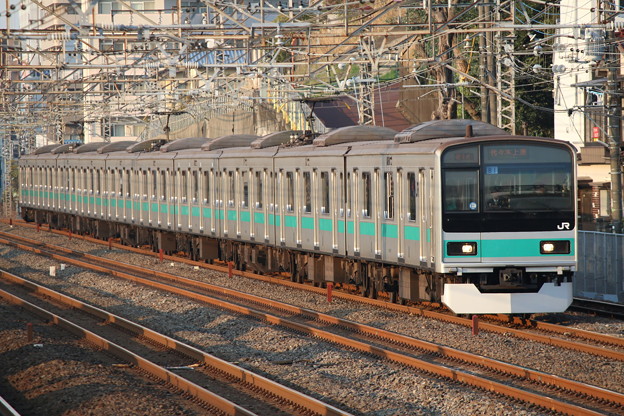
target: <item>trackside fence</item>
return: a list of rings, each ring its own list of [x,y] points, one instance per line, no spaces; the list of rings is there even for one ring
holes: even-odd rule
[[[576,297],[620,303],[624,303],[624,234],[619,234],[584,231],[578,231],[578,269],[574,277],[574,296]]]

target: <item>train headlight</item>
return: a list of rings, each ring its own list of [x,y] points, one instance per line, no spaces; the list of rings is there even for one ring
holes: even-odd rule
[[[570,241],[566,240],[561,240],[559,241],[540,241],[540,254],[570,254]]]
[[[447,242],[447,252],[449,256],[471,256],[477,254],[477,242]]]

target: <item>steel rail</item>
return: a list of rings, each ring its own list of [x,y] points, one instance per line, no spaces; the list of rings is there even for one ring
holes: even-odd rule
[[[228,310],[255,318],[269,323],[283,326],[299,332],[366,353],[372,354],[393,361],[442,377],[501,394],[549,409],[575,415],[598,415],[602,413],[539,394],[534,393],[471,374],[429,362],[332,333],[300,324],[290,320],[242,306],[233,304],[181,288],[171,286],[118,271],[111,270],[103,266],[93,265],[79,260],[69,259],[59,255],[53,254],[53,258],[84,267],[99,271],[197,300]],[[586,385],[586,389],[578,392],[589,395],[600,394],[607,400],[615,399],[617,403],[624,403],[624,399],[614,392],[592,386]],[[523,377],[539,381],[539,372],[535,372],[531,376],[523,375]],[[151,275],[159,275],[163,273],[150,270],[146,272]],[[583,383],[572,382],[567,386],[579,386]],[[485,357],[474,356],[471,360],[478,361]],[[33,251],[44,255],[43,250],[37,248]],[[179,280],[183,278],[170,275],[172,280]],[[552,380],[559,378],[553,376]]]
[[[208,404],[229,415],[242,416],[254,416],[255,414],[195,384],[156,364],[143,358],[120,346],[88,330],[6,291],[0,289],[0,296],[7,301],[24,308],[36,315],[59,326],[75,335],[112,354],[121,360],[135,365],[155,377]],[[7,277],[7,272],[1,272],[1,277]]]
[[[20,413],[11,406],[4,398],[0,396],[0,415],[3,416],[20,416]]]
[[[307,395],[280,384],[260,375],[244,369],[189,345],[114,314],[28,280],[4,271],[0,271],[0,277],[25,288],[34,293],[39,294],[67,305],[75,309],[83,311],[107,323],[114,324],[122,328],[153,342],[157,343],[191,358],[197,362],[210,367],[254,388],[260,389],[285,401],[300,407],[313,414],[328,416],[350,416],[350,414]],[[120,347],[123,351],[118,357],[149,371],[154,366],[159,367],[153,374],[163,380],[169,382],[169,375],[168,370],[154,364],[143,367],[143,362],[135,360],[130,352]],[[194,384],[181,377],[182,382],[176,381],[173,385],[177,387],[183,386],[182,390],[193,394],[200,399],[205,400],[205,394],[200,390],[201,396],[193,393],[195,388],[206,390],[198,386],[187,389],[184,383]],[[16,303],[12,298],[20,298],[7,292],[0,290],[0,297],[5,297],[12,302]],[[38,315],[51,320],[50,316],[57,316],[46,311],[42,312],[36,311]],[[19,304],[30,309],[30,305],[42,309],[24,300],[25,305]],[[217,407],[221,410],[227,411],[232,405]],[[84,337],[90,341],[91,332],[83,328],[89,335]],[[109,342],[105,340],[96,342],[95,344],[102,347],[101,342]],[[82,336],[82,331],[74,330],[75,334]],[[227,413],[230,414],[254,414],[245,410],[246,413]],[[59,317],[59,321],[67,321]],[[212,405],[212,401],[206,401]],[[236,407],[244,409],[232,403]],[[211,395],[215,395],[207,390]]]
[[[510,335],[520,339],[526,339],[545,344],[587,353],[624,362],[624,352],[609,350],[596,346],[579,343],[550,336],[528,332],[491,323],[480,321],[479,326],[480,331],[488,331],[494,333]],[[381,307],[393,311],[430,318],[467,327],[472,327],[472,320],[445,313],[412,306],[396,304],[381,300],[373,299],[334,290],[332,297]],[[530,326],[550,332],[563,334],[606,344],[624,347],[624,339],[574,328],[564,327],[537,321],[531,321]],[[270,276],[256,274],[249,272],[235,270],[233,272],[237,275],[257,280],[310,291],[318,294],[325,295],[327,290],[320,288],[301,284]],[[200,267],[221,272],[228,273],[228,267],[203,263],[180,257],[163,255],[163,259]],[[127,246],[117,243],[110,243],[111,247],[158,258],[159,254],[144,249]],[[19,239],[37,244],[43,244],[33,240],[8,233],[0,232],[0,236]],[[102,245],[108,245],[109,243],[92,237],[73,235],[87,241]],[[36,228],[32,225],[21,221],[13,221],[13,223],[30,228]],[[67,235],[67,232],[49,229],[50,232],[60,235]],[[500,318],[492,317],[502,322],[509,323],[509,317]],[[513,317],[512,321],[521,326],[522,321]],[[0,222],[8,223],[8,220],[0,220]]]

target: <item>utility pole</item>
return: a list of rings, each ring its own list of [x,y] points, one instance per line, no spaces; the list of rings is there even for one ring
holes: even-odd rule
[[[608,141],[610,154],[611,186],[611,213],[614,233],[622,233],[622,179],[621,138],[622,99],[621,95],[620,84],[618,77],[620,66],[619,53],[615,47],[614,33],[613,30],[607,30],[606,38],[606,42],[608,50],[607,69],[607,92],[608,96],[607,107],[607,113]]]

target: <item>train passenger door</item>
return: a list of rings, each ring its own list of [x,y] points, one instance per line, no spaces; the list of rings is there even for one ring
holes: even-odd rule
[[[419,203],[418,214],[419,212],[420,242],[420,251],[419,256],[421,265],[426,266],[430,266],[430,252],[431,254],[430,238],[431,234],[429,213],[430,214],[428,197],[430,184],[425,169],[419,169],[419,178],[418,183],[420,184]]]

